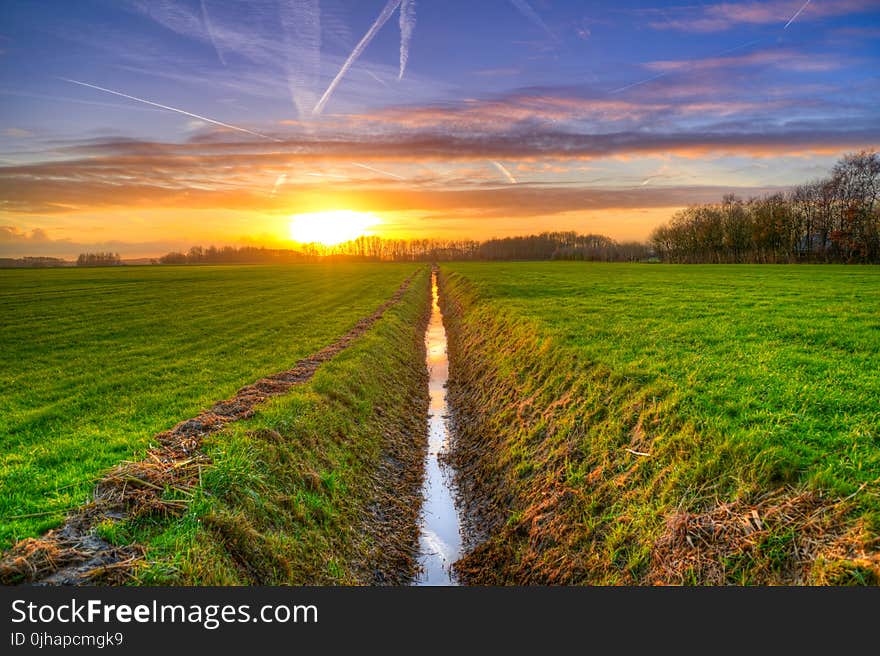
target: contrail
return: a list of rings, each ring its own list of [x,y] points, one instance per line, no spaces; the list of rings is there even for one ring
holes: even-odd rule
[[[342,179],[347,179],[346,176],[333,174],[326,174],[311,172],[309,172],[304,175],[315,177],[328,177]]]
[[[116,91],[88,83],[62,77],[61,80],[71,83],[90,88],[166,110],[184,115],[229,129],[245,133],[265,139],[281,143],[282,140],[244,128],[229,124],[184,110],[140,98]]]
[[[400,7],[399,22],[401,36],[400,45],[400,57],[399,80],[402,80],[406,67],[408,61],[410,44],[415,27],[416,22],[415,7],[415,0],[402,0]]]
[[[208,12],[206,0],[201,0],[201,9],[203,21],[210,40],[221,63],[226,67],[226,62],[223,54],[216,41],[213,30],[211,21]]]
[[[315,87],[319,82],[321,62],[322,33],[320,0],[285,0],[279,3],[279,12],[285,40],[286,69],[292,102],[301,118],[308,114],[316,101]]]
[[[321,98],[315,106],[312,112],[315,116],[321,114],[326,104],[341,81],[353,64],[363,52],[381,28],[387,21],[400,4],[402,0],[388,0],[385,6],[373,24],[349,56]]]
[[[381,84],[386,88],[390,88],[388,84],[378,76],[368,69],[365,69],[365,71],[368,75]]]
[[[787,29],[811,2],[811,0],[806,0],[806,1],[789,20],[784,27],[783,30]]]
[[[389,172],[372,167],[361,163],[351,162],[352,165],[374,172],[401,180],[405,180],[406,178],[402,176]]]
[[[556,36],[526,0],[510,0],[516,9],[525,17],[548,34],[547,35],[553,40],[557,40]]]
[[[277,177],[277,178],[273,186],[270,196],[274,197],[279,187],[283,185],[286,181],[287,176],[284,172]]]
[[[505,166],[498,161],[492,160],[490,161],[496,168],[499,172],[503,174],[510,184],[517,184],[517,180],[515,178]]]
[[[664,72],[610,91],[607,93],[612,94],[619,93],[634,87],[665,77],[674,73],[681,73],[687,70],[688,67],[702,60],[702,59],[684,61],[684,68],[677,70]],[[710,59],[719,57],[757,44],[765,40],[764,38],[754,40],[719,52],[709,56]]]
[[[609,92],[609,94],[615,94],[663,77],[672,73],[672,70],[616,89]],[[759,43],[766,39],[757,39],[749,42],[721,52],[712,57],[718,57]],[[811,2],[811,0],[806,0],[806,2],[795,12],[782,29],[785,30],[791,25]],[[686,64],[692,64],[699,60],[692,60]]]
[[[646,79],[641,80],[637,82],[618,88],[608,92],[610,94],[614,94],[619,93],[632,88],[661,78],[666,76],[670,74],[669,72],[664,72]]]
[[[645,177],[642,181],[639,186],[643,187],[650,183],[653,180],[660,178],[664,178],[675,177],[668,174],[656,174]]]

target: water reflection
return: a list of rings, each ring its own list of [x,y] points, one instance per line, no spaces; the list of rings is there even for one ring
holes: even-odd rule
[[[414,583],[418,585],[456,585],[450,566],[459,558],[461,550],[460,522],[454,501],[452,474],[440,460],[440,455],[448,448],[449,434],[446,418],[447,411],[445,386],[448,378],[447,340],[438,303],[437,279],[435,273],[432,279],[432,312],[426,335],[427,363],[430,373],[429,383],[430,405],[428,440],[428,451],[423,489],[424,502],[420,539],[421,555],[418,559],[423,571]]]

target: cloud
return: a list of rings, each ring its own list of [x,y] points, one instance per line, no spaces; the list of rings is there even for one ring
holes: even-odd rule
[[[186,143],[170,143],[117,138],[46,143],[55,152],[45,159],[67,159],[39,164],[59,177],[91,171],[109,176],[124,156],[133,168],[144,167],[144,178],[171,185],[178,170],[192,170],[188,179],[214,179],[228,162],[233,167],[283,167],[266,173],[273,181],[288,165],[361,161],[456,162],[493,159],[512,163],[525,159],[553,158],[572,160],[670,152],[801,152],[815,147],[823,150],[875,143],[880,135],[873,95],[827,85],[788,84],[744,94],[730,84],[729,76],[715,74],[721,68],[787,60],[786,66],[830,66],[824,59],[811,62],[794,54],[785,58],[771,52],[707,60],[699,64],[706,74],[668,81],[660,89],[642,87],[622,98],[584,89],[530,88],[485,98],[424,105],[405,105],[358,114],[325,117],[316,122],[287,121],[272,131],[278,141],[261,145],[255,139],[235,138],[231,133],[208,128],[192,135]],[[653,70],[675,71],[691,62],[661,61],[646,65]],[[8,166],[0,176],[18,175],[18,169]],[[848,92],[845,104],[839,97]]]
[[[702,33],[718,32],[730,29],[740,25],[786,25],[799,10],[803,10],[797,17],[798,22],[872,11],[876,11],[877,5],[876,0],[824,0],[820,2],[811,2],[805,8],[803,0],[768,0],[759,2],[729,3],[684,6],[665,10],[644,9],[642,13],[654,18],[648,23],[652,28],[660,30],[673,30]]]
[[[500,184],[497,180],[451,181],[432,175],[402,180],[384,174],[390,164],[396,170],[414,165],[501,161],[512,164],[539,161],[571,162],[612,158],[641,158],[649,156],[700,158],[733,154],[754,157],[810,153],[838,154],[842,151],[880,144],[880,130],[876,127],[799,122],[773,130],[747,130],[748,126],[730,120],[724,129],[678,132],[625,131],[601,134],[578,134],[548,127],[498,134],[423,132],[403,135],[321,138],[307,136],[272,145],[260,142],[202,141],[174,144],[113,139],[53,150],[70,159],[0,167],[0,209],[11,214],[54,214],[105,208],[209,208],[249,211],[261,208],[283,209],[290,199],[310,194],[336,197],[357,196],[373,190],[370,202],[382,203],[382,196],[406,196],[451,187],[449,193],[467,193],[469,187]],[[305,183],[311,173],[336,173],[350,171],[346,184],[327,188]],[[559,185],[535,185],[521,179],[518,187],[528,186],[550,206],[558,193],[570,199]],[[367,160],[376,166],[359,168],[380,173],[366,178],[355,177],[351,161]],[[273,197],[267,192],[283,172],[287,183]],[[674,203],[675,192],[666,192],[665,203]],[[621,178],[612,176],[605,184],[621,184]],[[594,195],[596,188],[579,190]]]
[[[357,127],[372,134],[394,131],[399,134],[434,132],[489,135],[549,128],[577,133],[600,134],[642,129],[677,132],[708,124],[721,118],[736,117],[755,124],[778,123],[781,112],[788,122],[801,117],[833,116],[842,110],[838,89],[831,85],[797,81],[774,85],[766,90],[755,84],[752,75],[748,92],[744,92],[734,76],[716,74],[722,65],[729,65],[732,71],[736,62],[708,60],[695,75],[669,77],[663,83],[632,89],[624,96],[609,95],[605,92],[565,88],[528,88],[484,98],[424,105],[404,105],[339,118],[338,127]],[[847,114],[873,120],[876,112],[870,93],[854,94],[848,89]],[[843,64],[839,59],[792,57],[783,64],[791,69],[829,69]],[[664,61],[645,65],[668,71],[664,75],[686,68],[691,62]],[[746,64],[759,65],[760,59],[756,57],[739,61],[743,76],[749,74]]]
[[[519,184],[491,183],[469,189],[380,187],[376,186],[334,188],[331,201],[341,207],[368,207],[375,213],[447,213],[468,216],[491,217],[514,217],[547,216],[569,212],[608,209],[631,209],[675,207],[718,200],[724,193],[736,193],[744,196],[757,195],[778,191],[777,187],[683,186],[632,187],[627,189],[575,188],[568,186],[536,186]],[[165,192],[152,198],[123,189],[108,190],[109,196],[100,198],[100,203],[88,209],[89,217],[107,216],[117,208],[138,209],[148,208],[152,211],[181,216],[192,210],[246,210],[250,215],[288,213],[292,210],[291,199],[314,198],[329,199],[326,184],[318,182],[313,184],[286,185],[289,189],[287,197],[279,193],[276,197],[239,190],[228,190],[211,192],[195,191],[189,194]],[[48,247],[68,245],[66,253],[80,247],[69,240],[33,239],[0,240],[1,252],[48,253]]]
[[[29,231],[22,230],[15,226],[6,225],[0,227],[0,244],[38,244],[50,241],[49,237],[43,229],[39,228],[35,228]]]
[[[26,256],[47,256],[74,259],[81,252],[118,252],[124,257],[151,257],[173,251],[185,250],[192,243],[181,240],[158,240],[139,242],[112,240],[78,241],[67,238],[51,239],[40,227],[26,232],[13,226],[0,226],[0,258],[16,258]],[[218,240],[213,243],[224,246],[230,240]]]
[[[663,60],[650,62],[644,65],[646,69],[660,73],[712,71],[722,69],[751,67],[755,66],[772,67],[782,70],[802,72],[821,72],[839,69],[846,65],[846,61],[836,55],[807,54],[788,49],[770,49],[737,56],[715,57],[693,60]]]
[[[25,138],[34,136],[34,133],[29,130],[12,127],[4,129],[2,134],[5,136],[15,138]]]
[[[835,38],[845,39],[849,40],[856,39],[880,39],[880,26],[848,26],[834,29],[830,31],[830,35]]]
[[[411,130],[442,129],[457,131],[480,131],[492,133],[511,129],[511,124],[549,122],[580,121],[595,121],[607,124],[619,120],[634,120],[643,118],[653,112],[671,106],[657,103],[639,103],[603,97],[580,98],[575,96],[549,95],[538,89],[520,91],[493,98],[469,100],[432,105],[395,107],[347,118],[347,120],[358,119],[367,123]]]

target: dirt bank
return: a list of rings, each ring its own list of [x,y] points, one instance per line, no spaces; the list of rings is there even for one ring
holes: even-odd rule
[[[265,401],[286,394],[312,380],[318,368],[351,347],[404,298],[414,280],[418,283],[412,294],[422,299],[419,307],[412,311],[418,319],[412,327],[411,373],[404,380],[412,379],[407,389],[409,404],[403,411],[386,412],[380,404],[371,411],[384,425],[381,462],[370,474],[375,493],[363,515],[362,533],[376,546],[377,565],[361,565],[365,582],[402,580],[414,573],[421,464],[424,453],[424,417],[426,410],[423,333],[427,316],[426,287],[427,273],[423,270],[406,280],[389,300],[331,345],[297,363],[293,369],[269,376],[239,390],[232,398],[218,402],[209,409],[154,437],[155,446],[141,461],[120,463],[96,484],[93,501],[70,514],[63,525],[40,538],[21,541],[8,551],[0,562],[0,584],[27,582],[49,584],[118,583],[128,579],[134,566],[142,564],[145,548],[141,543],[112,544],[99,536],[98,526],[117,525],[147,517],[169,521],[185,515],[206,474],[215,463],[202,449],[203,441],[237,422],[250,418]],[[207,523],[223,534],[223,522],[215,518]]]
[[[463,583],[487,585],[569,584],[823,584],[880,583],[880,545],[852,514],[852,499],[831,498],[818,489],[770,488],[733,500],[676,485],[676,468],[694,466],[686,446],[700,439],[693,425],[680,417],[672,390],[647,386],[596,362],[577,362],[567,350],[541,334],[541,327],[527,318],[506,316],[480,298],[465,278],[441,269],[440,290],[450,355],[449,400],[454,419],[452,454],[466,531],[467,553],[455,566]]]

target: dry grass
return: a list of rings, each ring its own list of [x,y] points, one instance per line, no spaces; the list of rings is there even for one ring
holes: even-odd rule
[[[803,584],[834,581],[827,575],[818,579],[813,574],[815,563],[833,556],[834,561],[851,560],[856,551],[864,552],[866,545],[858,542],[847,525],[848,500],[829,500],[816,491],[781,489],[748,503],[741,501],[722,503],[703,513],[676,512],[667,518],[665,533],[654,543],[648,582],[659,584],[698,584],[714,585],[755,582],[766,584]],[[874,554],[875,566],[880,563]]]

